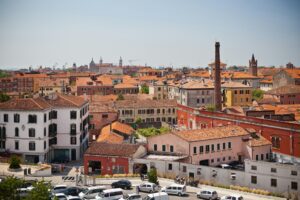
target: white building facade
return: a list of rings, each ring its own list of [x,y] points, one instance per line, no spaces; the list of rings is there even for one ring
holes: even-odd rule
[[[44,99],[40,97],[35,99],[25,99],[11,100],[0,105],[0,151],[5,152],[20,154],[24,160],[31,163],[44,162],[54,162],[52,161],[63,162],[73,160],[80,160],[84,152],[88,145],[88,102],[80,97],[68,96],[58,94],[54,94]]]

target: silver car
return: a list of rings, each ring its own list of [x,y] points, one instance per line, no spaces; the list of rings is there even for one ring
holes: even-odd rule
[[[199,192],[197,192],[197,198],[212,200],[218,199],[218,195],[216,191],[212,190],[203,190]]]
[[[142,192],[147,192],[152,193],[158,191],[158,186],[156,184],[147,182],[146,183],[142,183],[142,184],[138,186],[138,190]]]

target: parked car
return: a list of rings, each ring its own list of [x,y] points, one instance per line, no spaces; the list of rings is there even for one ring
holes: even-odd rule
[[[67,200],[80,200],[82,199],[78,196],[69,196],[68,195]]]
[[[65,195],[72,196],[78,196],[80,192],[82,192],[83,189],[78,187],[68,187],[70,188],[58,189],[53,193],[64,193]]]
[[[67,185],[55,185],[52,189],[52,193],[59,193],[56,191],[58,191],[62,190],[67,189]]]
[[[57,193],[52,196],[52,200],[68,200],[67,197],[68,196],[62,193]]]
[[[143,183],[138,186],[137,186],[139,191],[144,192],[151,192],[149,193],[157,192],[158,190],[158,186],[156,184],[148,182],[144,182],[146,183]]]
[[[115,188],[117,189],[109,189],[105,190],[101,193],[100,193],[96,196],[96,200],[117,200],[123,197],[123,190],[119,188]]]
[[[111,185],[112,188],[119,188],[126,189],[130,189],[132,185],[130,181],[128,180],[118,180],[120,181],[113,182]]]
[[[148,194],[145,198],[144,196],[143,200],[169,200],[168,194],[164,192],[157,192],[159,193]]]
[[[161,190],[161,192],[166,192],[167,194],[171,194],[181,196],[188,194],[186,192],[186,186],[184,185],[176,184],[172,184],[172,185],[165,187],[164,186]]]
[[[93,187],[89,187],[84,189],[80,192],[78,196],[82,199],[84,200],[89,199],[95,199],[96,195],[104,191],[107,188],[104,186],[95,186]]]
[[[197,192],[196,196],[197,194],[197,198],[206,199],[213,200],[218,199],[218,195],[216,191],[212,190],[203,190],[199,192]]]
[[[137,194],[126,194],[122,196],[124,197],[118,200],[142,200],[142,199],[141,195]]]
[[[243,197],[240,195],[234,194],[232,195],[228,195],[221,197],[221,200],[243,200]]]

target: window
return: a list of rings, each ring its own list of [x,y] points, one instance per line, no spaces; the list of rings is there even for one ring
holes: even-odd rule
[[[230,157],[229,155],[228,160],[231,160],[231,156]]]
[[[15,141],[15,150],[19,150],[19,141]]]
[[[278,172],[277,171],[277,169],[275,168],[271,168],[271,172],[274,173]]]
[[[46,126],[44,129],[44,137],[46,137],[47,133]]]
[[[253,166],[252,164],[251,169],[252,170],[257,170],[257,166]]]
[[[47,147],[47,144],[45,140],[44,142],[44,149],[48,148]]]
[[[256,156],[256,160],[259,160],[259,158],[257,154]]]
[[[37,123],[37,116],[35,115],[28,115],[28,123]]]
[[[264,160],[264,154],[261,154],[261,160]]]
[[[211,159],[211,163],[214,163],[214,159]]]
[[[183,166],[183,170],[181,171],[186,172],[187,171],[187,167],[185,166]]]
[[[277,179],[271,179],[271,187],[277,187]]]
[[[57,111],[53,110],[49,112],[49,120],[53,119],[57,119]]]
[[[269,157],[269,154],[267,152],[266,154],[266,158],[268,161]]]
[[[165,153],[166,149],[166,145],[162,145],[162,151],[164,151]]]
[[[296,176],[297,176],[297,171],[291,171],[291,175]]]
[[[31,151],[35,151],[35,142],[29,142],[29,150]]]
[[[77,117],[77,112],[75,111],[70,111],[70,119],[76,119]],[[80,113],[81,113],[81,112],[80,111]]]
[[[226,159],[226,157],[223,157],[223,161],[227,160]]]
[[[251,176],[251,183],[253,184],[257,184],[257,176]]]
[[[228,142],[228,149],[231,149],[231,142]]]
[[[203,146],[200,146],[199,151],[200,154],[203,154]]]
[[[76,145],[77,141],[77,138],[76,137],[72,137],[70,138],[70,142],[72,145]]]
[[[208,153],[210,149],[210,146],[208,145],[206,145],[206,150],[205,148],[206,151],[204,152]]]
[[[44,122],[47,122],[47,114],[45,112],[44,117]]]
[[[227,149],[226,148],[226,143],[223,143],[223,150]]]
[[[15,123],[19,123],[20,121],[20,115],[18,114],[14,114],[14,121]]]
[[[296,182],[291,182],[291,189],[294,190],[298,190],[298,183]]]
[[[174,152],[174,148],[173,145],[170,145],[170,152]]]
[[[17,126],[15,129],[15,137],[19,137],[19,128]]]
[[[4,114],[4,122],[8,122],[8,114]]]
[[[197,147],[193,147],[193,153],[196,154],[197,154]]]
[[[217,151],[220,151],[220,144],[217,144]]]
[[[168,164],[168,170],[172,170],[172,164]]]
[[[34,128],[30,128],[29,131],[29,137],[35,137],[35,129]]]
[[[108,118],[108,114],[102,114],[102,118],[106,118],[104,119]]]
[[[154,151],[157,151],[157,144],[154,144],[154,149],[153,147]]]
[[[214,152],[214,144],[212,144],[211,147],[211,151]]]
[[[71,124],[70,127],[70,134],[72,135],[76,135],[76,124]]]
[[[274,137],[271,137],[272,147],[274,148],[278,148],[279,150],[280,146],[280,142],[281,138],[276,136],[272,136]]]

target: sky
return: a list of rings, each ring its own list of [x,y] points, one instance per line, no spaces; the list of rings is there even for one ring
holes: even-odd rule
[[[212,0],[83,0],[25,0],[0,0],[0,69],[12,69],[42,66],[53,67],[70,66],[75,62],[77,66],[88,64],[93,59],[97,64],[102,56],[103,62],[117,63],[121,55],[124,64],[159,66],[190,67],[204,67],[214,60],[214,43],[219,40],[221,46],[221,61],[230,65],[243,65],[247,66],[253,52],[258,61],[258,66],[276,66],[285,65],[289,62],[300,67],[300,0],[228,0],[224,1]]]

